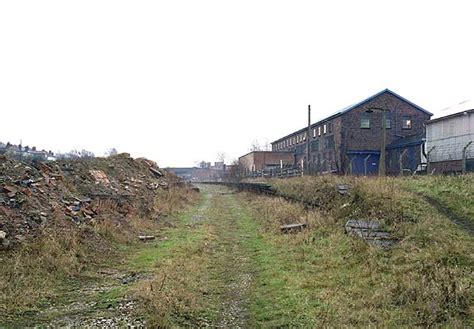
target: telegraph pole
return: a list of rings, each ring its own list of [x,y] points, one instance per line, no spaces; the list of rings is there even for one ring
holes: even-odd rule
[[[386,110],[382,108],[382,142],[380,158],[379,171],[379,176],[385,176],[386,166],[385,154],[386,152]]]
[[[311,108],[309,104],[308,106],[308,122],[306,142],[307,142],[307,149],[306,166],[309,173],[310,165],[310,143],[311,137],[310,139],[311,133]]]

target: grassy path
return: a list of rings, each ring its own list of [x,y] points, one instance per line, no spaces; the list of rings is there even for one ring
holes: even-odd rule
[[[206,201],[187,215],[182,221],[182,225],[174,229],[180,238],[171,240],[175,242],[168,246],[159,257],[155,278],[142,286],[152,285],[164,287],[158,292],[140,290],[139,295],[147,300],[149,323],[160,326],[205,326],[242,328],[251,326],[252,317],[249,311],[250,300],[254,277],[254,264],[251,252],[245,242],[256,237],[255,227],[244,224],[246,218],[244,210],[233,194],[229,194],[226,188],[212,186],[201,186],[202,192]]]
[[[146,255],[147,262],[153,263],[154,278],[139,283],[135,288],[136,295],[145,301],[147,323],[153,326],[204,326],[242,328],[268,326],[314,326],[314,318],[311,309],[321,304],[320,300],[311,298],[300,284],[302,279],[308,279],[302,269],[293,265],[299,262],[297,256],[302,250],[290,246],[287,250],[281,243],[288,238],[279,236],[275,239],[274,233],[264,231],[261,222],[251,216],[245,201],[240,196],[230,193],[225,187],[201,186],[204,201],[197,207],[185,214],[175,228],[169,231],[167,242]]]
[[[454,327],[469,323],[470,278],[472,238],[447,226],[444,232],[452,234],[458,239],[441,240],[430,244],[424,240],[409,239],[391,252],[380,251],[344,234],[338,223],[317,213],[306,212],[300,206],[277,199],[229,193],[225,186],[201,186],[201,198],[199,202],[161,225],[154,234],[157,238],[151,242],[117,246],[122,259],[112,259],[100,268],[91,268],[91,275],[64,283],[64,289],[41,312],[5,322],[0,318],[0,327],[12,325],[18,326],[49,325],[53,327],[121,327],[145,325],[149,327],[219,327],[246,328],[253,327],[386,326],[423,326],[443,323]],[[294,220],[304,215],[311,228],[298,234],[280,234],[278,226],[281,221]],[[422,228],[422,232],[429,232],[430,225]],[[434,221],[441,226],[444,221]]]

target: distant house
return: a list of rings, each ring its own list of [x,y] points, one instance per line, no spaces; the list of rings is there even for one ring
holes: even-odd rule
[[[0,154],[5,154],[12,158],[19,160],[25,160],[48,161],[52,161],[56,159],[53,152],[44,150],[38,151],[35,146],[31,148],[27,146],[15,145],[9,143],[5,144],[0,142]]]
[[[370,110],[376,108],[385,110],[386,158],[387,172],[399,169],[400,158],[403,154],[403,166],[410,170],[416,170],[422,162],[422,156],[421,147],[425,132],[425,124],[433,114],[390,90],[386,89],[353,105],[347,107],[311,125],[276,140],[272,144],[272,151],[277,152],[291,152],[294,166],[304,166],[312,172],[325,172],[363,174],[373,174],[378,172],[383,133],[382,124],[382,110]],[[309,142],[309,159],[307,150]]]
[[[426,150],[430,164],[430,171],[439,172],[458,172],[462,171],[463,162],[462,164],[463,152],[465,155],[467,171],[474,171],[474,109],[468,107],[467,109],[459,112],[436,118],[427,122],[426,133]]]

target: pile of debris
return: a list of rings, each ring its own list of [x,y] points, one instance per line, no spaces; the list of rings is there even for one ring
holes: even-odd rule
[[[345,230],[347,234],[360,238],[364,239],[368,243],[373,246],[386,250],[392,249],[397,242],[398,244],[398,240],[390,235],[390,233],[385,230],[381,228],[381,224],[379,222],[371,220],[367,220],[349,219],[345,225]]]
[[[107,214],[124,218],[130,215],[145,215],[153,210],[154,198],[158,189],[167,189],[169,184],[175,181],[175,177],[159,168],[155,162],[143,158],[134,159],[125,153],[105,158],[99,158],[50,162],[36,162],[26,163],[11,159],[0,155],[0,249],[10,248],[19,242],[37,234],[50,220],[66,220],[80,225],[93,223]]]

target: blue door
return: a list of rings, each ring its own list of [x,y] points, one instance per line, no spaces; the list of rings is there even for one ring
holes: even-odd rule
[[[360,152],[356,153],[349,153],[348,151],[349,159],[352,159],[352,175],[372,175],[378,173],[379,159],[379,153],[364,152],[364,153]]]

